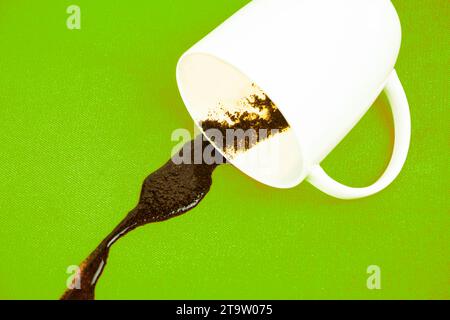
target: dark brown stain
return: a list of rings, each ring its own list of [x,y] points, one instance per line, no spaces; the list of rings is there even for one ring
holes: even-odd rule
[[[191,163],[176,164],[171,159],[162,167],[147,177],[143,184],[138,204],[125,218],[97,247],[80,266],[79,275],[74,279],[73,286],[77,281],[80,289],[66,289],[60,300],[91,300],[95,298],[95,287],[106,265],[110,249],[119,239],[131,231],[139,227],[150,223],[161,222],[185,213],[197,206],[209,191],[212,183],[212,173],[218,164],[207,164],[203,162],[195,165],[193,160],[195,139],[184,146],[178,155],[182,156],[183,152],[191,151]],[[197,141],[201,139],[202,150],[210,144],[203,141],[203,136],[198,136]]]
[[[179,153],[174,156],[162,167],[147,177],[143,183],[138,204],[80,265],[79,273],[74,279],[72,285],[79,284],[79,289],[66,289],[60,300],[91,300],[95,298],[95,287],[105,268],[111,247],[121,238],[138,227],[157,222],[161,222],[185,213],[197,206],[209,191],[212,183],[212,175],[215,168],[226,161],[202,135],[186,144]],[[208,136],[208,129],[216,129],[222,133],[225,140],[227,130],[243,130],[254,129],[257,135],[256,143],[268,138],[273,134],[272,129],[279,133],[286,130],[290,127],[279,110],[269,98],[265,95],[252,95],[247,99],[249,110],[239,113],[224,113],[229,118],[229,122],[219,121],[212,118],[204,120],[201,125]],[[249,144],[248,140],[237,140],[228,144],[227,148],[236,148],[243,145],[245,150],[255,145]],[[259,136],[261,128],[268,130],[267,135],[263,137]],[[203,150],[209,151],[210,159],[205,160],[203,156]],[[200,149],[200,162],[198,157]],[[188,152],[187,157],[184,152]]]
[[[245,104],[246,108],[241,111],[232,112],[222,109],[225,119],[218,119],[211,115],[206,119],[200,122],[201,127],[205,133],[215,144],[228,153],[233,153],[250,149],[258,143],[278,133],[284,132],[290,128],[288,123],[276,105],[264,92],[257,94],[253,94],[243,100]],[[227,133],[234,134],[238,129],[248,133],[246,136],[235,136],[231,140]],[[219,130],[222,141],[216,141],[215,130]],[[253,88],[258,88],[254,83]]]

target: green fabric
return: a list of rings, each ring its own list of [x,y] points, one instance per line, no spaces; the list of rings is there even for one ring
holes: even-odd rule
[[[142,179],[167,160],[174,145],[170,138],[175,128],[192,128],[192,122],[178,94],[174,72],[177,60],[184,51],[247,2],[246,0],[76,1],[81,9],[81,30],[68,30],[66,9],[73,1],[8,1],[0,2],[0,299],[57,299],[65,289],[68,266],[78,264],[136,203]],[[366,298],[450,298],[449,275],[449,151],[448,75],[449,65],[449,0],[395,0],[395,4],[402,22],[403,38],[397,69],[410,101],[412,117],[412,143],[409,158],[400,176],[388,189],[373,197],[352,201],[341,201],[322,194],[306,182],[291,190],[277,190],[258,184],[230,165],[216,169],[212,191],[199,207],[185,215],[167,222],[143,227],[130,234],[115,246],[97,292],[98,299],[160,299],[255,298],[259,299]],[[391,113],[385,99],[381,97],[360,123],[323,163],[333,177],[353,186],[366,186],[381,174],[389,159],[393,141]],[[381,269],[381,290],[367,290],[368,265],[378,265]]]

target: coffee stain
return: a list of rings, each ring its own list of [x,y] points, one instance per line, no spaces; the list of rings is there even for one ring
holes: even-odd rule
[[[73,280],[71,288],[67,289],[61,297],[61,300],[95,300],[95,288],[106,266],[111,247],[121,238],[137,228],[152,223],[161,222],[183,214],[196,207],[203,199],[209,191],[212,183],[212,175],[216,167],[226,161],[209,142],[205,141],[202,134],[195,139],[189,142],[162,167],[148,176],[143,183],[138,204],[115,228],[81,264],[78,272]],[[216,119],[212,116],[200,123],[207,136],[209,129],[215,129],[222,133],[225,142],[227,130],[241,130],[255,129],[257,142],[264,140],[276,133],[286,131],[290,127],[279,110],[268,96],[263,93],[258,93],[246,98],[244,104],[247,110],[233,112],[227,111],[223,114],[229,119],[223,120]],[[254,146],[253,139],[244,138],[236,139],[226,147],[235,150],[242,146],[246,150]],[[204,161],[204,150],[209,150],[212,161]],[[265,137],[261,136],[261,129],[268,131]],[[200,151],[201,160],[197,164],[196,159]]]
[[[111,247],[121,238],[136,228],[152,223],[165,221],[190,211],[200,203],[209,191],[212,183],[212,174],[218,164],[207,164],[203,162],[199,164],[194,164],[194,159],[189,163],[175,164],[172,158],[162,167],[147,177],[142,186],[139,202],[135,208],[129,212],[125,218],[97,247],[81,264],[78,275],[74,279],[72,285],[73,289],[66,289],[60,300],[93,300],[95,296],[95,288],[105,268]],[[189,152],[193,158],[196,141],[202,140],[200,144],[203,150],[210,144],[203,141],[203,136],[199,136],[194,140],[186,144],[176,156],[183,157],[183,152]],[[75,288],[77,283],[80,289]]]

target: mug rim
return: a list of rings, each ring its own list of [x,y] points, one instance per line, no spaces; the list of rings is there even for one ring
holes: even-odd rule
[[[288,189],[299,185],[307,176],[307,164],[301,143],[301,139],[298,138],[297,130],[291,124],[289,120],[285,116],[283,104],[278,104],[272,97],[268,91],[261,87],[260,87],[275,104],[289,125],[289,127],[293,132],[297,146],[297,149],[301,163],[301,170],[298,171],[295,178],[291,179],[289,183],[271,183],[263,181],[256,176],[250,174],[245,170],[236,164],[235,161],[213,142],[205,133],[203,129],[193,116],[193,107],[185,92],[185,88],[181,79],[181,65],[187,56],[205,55],[225,64],[249,80],[249,82],[259,85],[257,81],[255,81],[238,67],[234,64],[216,54],[205,51],[197,50],[192,50],[190,49],[183,54],[178,60],[176,68],[176,79],[179,92],[188,112],[190,115],[196,126],[202,134],[228,162],[237,168],[242,172],[253,179],[263,184],[280,189]]]

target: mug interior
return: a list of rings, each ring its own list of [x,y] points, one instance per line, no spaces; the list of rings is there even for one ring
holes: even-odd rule
[[[177,80],[181,95],[192,118],[202,133],[205,134],[200,123],[213,115],[226,118],[225,114],[232,106],[236,106],[237,102],[253,94],[256,83],[232,65],[212,55],[203,53],[187,53],[180,60],[177,67]],[[230,153],[227,149],[220,146],[206,136],[209,140],[229,162],[248,175],[261,183],[278,188],[289,188],[297,185],[301,181],[303,170],[303,163],[300,146],[293,130],[289,127],[288,129],[259,142],[244,152]]]

